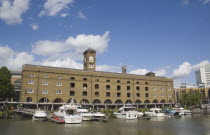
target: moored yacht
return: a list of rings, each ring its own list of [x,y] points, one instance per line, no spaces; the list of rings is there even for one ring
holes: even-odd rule
[[[181,107],[179,108],[174,108],[174,111],[175,109],[178,113],[179,111],[179,115],[191,115],[192,113],[193,112],[189,110],[185,110],[185,109]]]
[[[162,113],[160,108],[152,108],[147,112],[145,112],[146,117],[147,116],[154,117],[163,117],[167,116],[163,113]]]
[[[46,120],[47,118],[47,113],[45,111],[41,110],[36,110],[33,116],[33,120]]]
[[[59,111],[54,113],[56,116],[61,117],[63,118],[66,124],[78,124],[82,123],[82,118],[79,114],[78,116],[78,106],[73,104],[75,103],[72,101],[71,102],[69,105],[64,105],[59,108]]]
[[[143,115],[143,113],[139,112],[136,111],[136,107],[135,107],[131,105],[124,105],[123,107],[119,108],[120,109],[116,112],[112,114],[114,114],[116,118],[131,119],[137,119],[138,117],[142,117]]]

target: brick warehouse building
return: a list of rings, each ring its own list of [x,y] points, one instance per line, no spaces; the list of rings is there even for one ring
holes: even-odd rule
[[[163,77],[159,77],[155,76],[155,73],[150,72],[145,75],[135,75],[126,73],[126,67],[122,67],[122,73],[107,72],[103,72],[95,71],[96,65],[96,51],[90,48],[84,52],[84,70],[65,68],[50,67],[46,66],[32,65],[27,64],[23,66],[22,74],[22,78],[21,91],[20,101],[25,102],[48,103],[68,103],[73,98],[76,103],[87,104],[107,104],[112,105],[129,103],[133,104],[170,103],[174,103],[174,99],[173,80],[169,78]]]

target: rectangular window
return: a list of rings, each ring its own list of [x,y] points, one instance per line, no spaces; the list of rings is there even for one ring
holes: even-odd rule
[[[117,90],[121,90],[121,86],[119,84],[117,87]]]
[[[43,81],[43,85],[48,85],[48,82],[47,81]]]
[[[83,89],[87,89],[87,85],[88,86],[85,82],[83,85]]]
[[[99,84],[95,84],[95,89],[99,89]]]
[[[99,96],[99,92],[95,92],[95,96],[98,97]]]
[[[42,94],[48,94],[48,90],[44,89],[43,91],[42,89]]]
[[[110,97],[110,92],[106,92],[106,97]]]
[[[152,89],[156,91],[158,89],[155,87]]]
[[[110,85],[106,85],[106,89],[109,90],[110,90]]]
[[[172,97],[172,94],[169,94],[169,97]]]
[[[161,90],[164,91],[164,88],[162,86]]]
[[[34,93],[34,90],[33,89],[29,89],[28,88],[27,93]]]
[[[157,97],[157,94],[155,92],[154,97]]]
[[[34,81],[32,80],[28,80],[28,84],[34,84]]]
[[[162,92],[161,97],[164,97],[164,94]]]
[[[117,93],[117,97],[121,97],[121,93]]]
[[[139,97],[140,97],[140,93],[136,93],[136,96]]]
[[[130,90],[130,86],[127,86],[127,90]]]
[[[62,82],[57,82],[57,86],[62,86]]]
[[[74,96],[75,94],[75,92],[74,91],[70,91],[70,96]]]
[[[62,94],[62,91],[60,90],[56,90],[56,94]]]
[[[70,88],[74,88],[75,87],[75,83],[70,83]]]
[[[131,97],[131,93],[127,93],[127,97]]]
[[[145,93],[145,97],[149,97],[149,94],[147,93]]]

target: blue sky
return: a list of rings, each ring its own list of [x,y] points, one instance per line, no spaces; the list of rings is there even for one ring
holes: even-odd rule
[[[195,80],[194,71],[209,63],[210,55],[210,0],[131,0],[38,0],[0,0],[0,66],[7,66],[12,70],[21,70],[23,64],[33,64],[62,67],[77,68],[82,69],[82,52],[91,47],[97,51],[97,70],[104,71],[121,72],[121,66],[127,66],[128,73],[137,74],[145,74],[146,72],[153,71],[159,76],[164,76],[174,78],[176,84],[184,82],[195,84]]]

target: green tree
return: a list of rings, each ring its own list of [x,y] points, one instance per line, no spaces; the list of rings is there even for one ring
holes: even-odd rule
[[[9,98],[13,97],[14,93],[14,88],[12,84],[11,83],[11,75],[12,77],[10,70],[9,71],[7,67],[1,67],[0,70],[0,98],[4,98],[2,99],[5,100],[5,98]]]
[[[181,101],[181,105],[184,106],[184,105],[188,106],[197,105],[201,105],[201,97],[202,97],[201,93],[197,90],[191,90],[187,93],[184,93],[182,94],[180,99]]]

